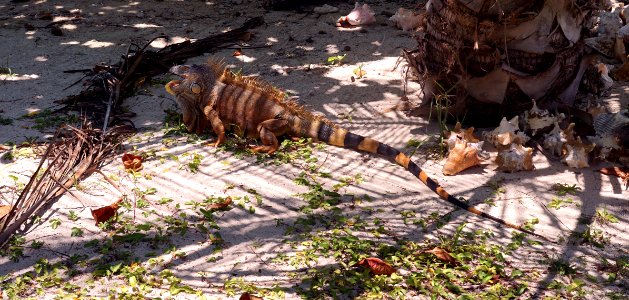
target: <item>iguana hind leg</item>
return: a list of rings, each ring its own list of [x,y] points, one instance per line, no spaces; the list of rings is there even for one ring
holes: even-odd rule
[[[215,148],[221,144],[225,141],[225,129],[223,124],[219,117],[218,113],[217,111],[210,108],[211,107],[207,107],[204,109],[204,113],[209,121],[210,121],[212,128],[214,132],[217,136],[217,138],[214,144]]]
[[[258,133],[262,143],[265,146],[258,146],[251,148],[255,152],[261,152],[271,154],[275,152],[279,147],[279,143],[276,137],[283,135],[287,133],[289,128],[289,124],[287,120],[272,119],[261,122],[258,126]]]

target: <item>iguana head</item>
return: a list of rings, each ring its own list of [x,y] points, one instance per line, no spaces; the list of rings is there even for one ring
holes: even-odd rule
[[[207,127],[208,123],[203,113],[203,109],[209,100],[212,86],[216,81],[217,77],[214,70],[208,65],[178,65],[171,68],[170,72],[181,77],[181,80],[172,80],[165,85],[166,91],[175,96],[175,99],[183,113],[183,121],[189,131],[193,132],[200,133]]]

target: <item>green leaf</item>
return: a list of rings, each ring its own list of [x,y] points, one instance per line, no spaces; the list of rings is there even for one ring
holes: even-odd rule
[[[54,218],[56,219],[52,219],[49,221],[51,225],[51,228],[54,229],[58,228],[61,223],[61,220],[58,218]]]
[[[71,236],[76,237],[82,237],[83,235],[83,230],[81,228],[77,227],[73,227],[71,230]]]
[[[137,233],[133,233],[124,235],[115,235],[112,237],[114,241],[124,243],[128,243],[135,244],[143,240],[146,236],[146,234],[135,232]]]

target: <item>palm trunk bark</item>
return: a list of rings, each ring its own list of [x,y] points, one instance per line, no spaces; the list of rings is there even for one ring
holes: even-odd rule
[[[448,112],[459,119],[463,117],[477,125],[492,125],[504,117],[511,117],[531,108],[533,98],[541,107],[550,108],[572,105],[583,73],[589,63],[590,56],[586,55],[584,39],[587,25],[594,11],[599,9],[598,1],[594,0],[429,0],[426,6],[426,17],[418,35],[418,49],[407,54],[407,60],[424,85],[424,94],[433,100],[449,99],[447,103],[439,103],[448,107]]]

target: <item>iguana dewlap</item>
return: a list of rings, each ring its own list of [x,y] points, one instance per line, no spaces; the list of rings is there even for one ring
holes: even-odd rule
[[[433,180],[416,164],[402,152],[390,146],[370,138],[355,134],[339,127],[324,118],[316,117],[292,101],[287,101],[285,95],[270,85],[234,74],[218,63],[211,61],[203,65],[181,65],[170,68],[171,72],[180,76],[182,80],[173,80],[166,84],[166,91],[176,96],[176,101],[182,110],[184,123],[191,132],[201,133],[209,125],[218,137],[216,142],[217,146],[225,140],[225,131],[230,130],[244,137],[259,138],[264,146],[255,147],[253,151],[272,153],[279,148],[277,137],[284,135],[296,137],[306,137],[332,145],[381,155],[388,159],[396,162],[422,181],[430,189],[439,195],[442,199],[470,212],[504,225],[538,237],[545,238],[521,227],[485,213],[450,195]]]

